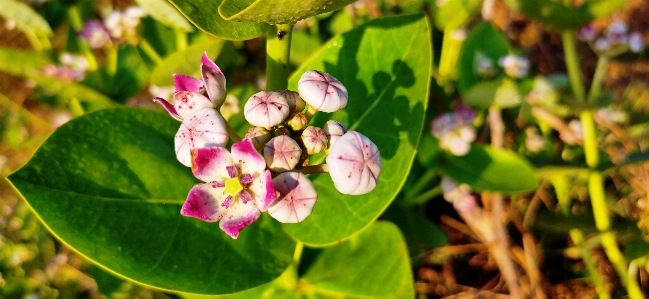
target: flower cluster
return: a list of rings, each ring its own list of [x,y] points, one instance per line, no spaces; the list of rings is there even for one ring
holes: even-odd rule
[[[76,55],[69,53],[64,53],[59,56],[60,65],[48,64],[43,67],[40,71],[43,76],[60,79],[69,82],[83,80],[89,67],[89,62],[85,57]]]
[[[302,221],[311,214],[318,197],[314,186],[306,174],[322,172],[329,172],[335,186],[341,193],[355,195],[368,193],[375,188],[381,169],[380,153],[375,144],[360,133],[348,129],[341,123],[331,119],[322,128],[309,125],[310,121],[318,111],[331,113],[344,108],[348,100],[347,90],[341,82],[327,73],[312,70],[303,74],[298,84],[298,92],[287,90],[258,92],[248,99],[243,109],[245,119],[252,125],[242,140],[222,116],[223,109],[232,110],[233,99],[226,103],[226,80],[220,69],[204,54],[202,58],[201,71],[202,78],[198,79],[182,75],[174,75],[175,90],[172,103],[160,98],[153,100],[163,106],[172,117],[182,122],[175,139],[175,147],[177,158],[182,164],[191,168],[194,176],[203,182],[192,188],[181,210],[182,215],[210,222],[219,221],[221,229],[235,240],[242,229],[260,217],[261,212],[268,211],[273,218],[284,223],[296,223]],[[312,165],[311,155],[326,153],[326,164]],[[228,152],[225,146],[230,137],[236,141]]]
[[[524,56],[509,54],[498,59],[498,65],[504,70],[505,74],[514,79],[519,79],[527,76],[530,66],[529,60]],[[477,75],[484,78],[490,78],[498,74],[499,70],[495,65],[493,60],[485,54],[479,51],[474,54],[474,70]]]
[[[136,30],[139,25],[142,18],[146,16],[146,12],[140,7],[134,6],[122,11],[112,11],[103,21],[93,20],[86,22],[82,30],[78,32],[79,36],[87,41],[91,48],[100,48],[112,43],[112,41],[120,41],[127,40],[134,44],[137,43],[137,34]]]
[[[440,147],[449,151],[454,155],[459,156],[464,156],[469,152],[471,143],[476,140],[476,134],[472,124],[475,117],[475,112],[462,104],[454,113],[446,113],[438,117],[432,122],[431,131],[434,136],[439,139]]]
[[[641,33],[637,32],[628,33],[628,25],[622,21],[615,21],[606,28],[601,36],[597,38],[598,34],[597,30],[593,24],[589,24],[581,28],[578,34],[579,39],[592,43],[593,47],[597,52],[612,56],[625,52],[629,50],[635,53],[639,53],[643,50],[646,43],[645,37]]]

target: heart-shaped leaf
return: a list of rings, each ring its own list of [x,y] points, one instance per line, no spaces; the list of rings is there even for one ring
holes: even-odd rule
[[[442,172],[453,180],[459,183],[464,183],[479,191],[489,191],[509,193],[525,192],[536,189],[538,183],[536,179],[534,170],[528,162],[514,153],[510,151],[478,145],[473,145],[467,155],[463,156],[454,156],[447,152],[440,165],[440,168]]]
[[[186,32],[191,32],[195,29],[187,20],[183,15],[179,13],[177,9],[165,0],[136,0],[136,3],[146,11],[151,17],[168,26],[173,28],[177,28],[182,30]]]
[[[368,137],[377,145],[381,155],[383,168],[375,190],[362,196],[343,195],[336,190],[328,174],[311,176],[318,192],[319,199],[311,215],[303,222],[296,224],[285,224],[286,231],[298,240],[313,246],[322,246],[338,242],[356,233],[376,219],[395,197],[404,183],[411,166],[423,125],[430,83],[431,48],[428,22],[423,14],[376,19],[329,41],[304,65],[300,67],[290,79],[289,89],[296,90],[298,80],[305,71],[313,69],[329,73],[342,82],[349,92],[349,101],[346,108],[333,114],[317,113],[313,123],[320,127],[329,119],[335,119],[343,123],[351,130],[355,130]]]
[[[184,16],[198,28],[210,34],[229,40],[245,40],[257,37],[265,33],[270,25],[263,23],[253,23],[229,21],[224,20],[220,15],[218,9],[223,0],[169,0]]]
[[[504,0],[503,2],[513,10],[554,29],[561,30],[568,30],[578,28],[595,19],[609,14],[615,11],[625,4],[629,0],[590,0],[578,7],[568,7],[564,5],[559,1],[549,0]]]
[[[175,160],[173,141],[179,123],[164,114],[137,108],[119,108],[90,113],[67,123],[49,137],[25,166],[8,178],[51,231],[66,244],[112,273],[157,288],[173,291],[203,294],[219,294],[236,292],[255,287],[273,280],[281,274],[291,261],[295,244],[281,229],[278,223],[266,215],[241,232],[238,240],[234,240],[220,230],[217,223],[207,223],[180,215],[180,210],[188,191],[197,181],[188,169]]]
[[[231,42],[221,39],[210,38],[196,43],[195,43],[183,50],[174,53],[167,57],[160,63],[156,67],[153,71],[151,78],[151,85],[160,86],[173,86],[173,74],[183,74],[200,78],[200,66],[202,54],[206,52],[210,58],[215,59],[215,63],[223,70],[232,62],[234,55],[236,55],[234,47]]]
[[[224,0],[219,7],[219,12],[225,20],[232,20],[248,22],[261,22],[271,24],[291,24],[311,16],[340,9],[355,1],[353,0],[255,0]]]

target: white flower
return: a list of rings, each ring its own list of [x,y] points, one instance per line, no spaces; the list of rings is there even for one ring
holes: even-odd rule
[[[530,66],[530,61],[525,57],[511,54],[503,57],[499,60],[499,65],[504,68],[506,74],[513,78],[521,78],[525,77],[528,73]]]

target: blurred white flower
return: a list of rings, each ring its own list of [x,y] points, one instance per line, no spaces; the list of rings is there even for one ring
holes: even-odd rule
[[[543,137],[539,135],[538,129],[534,127],[530,127],[525,130],[525,146],[527,150],[533,153],[539,152],[540,151],[544,148],[546,143],[544,138]]]
[[[506,74],[513,78],[521,78],[525,77],[528,73],[530,66],[530,62],[526,57],[511,54],[506,56],[499,59],[499,65],[504,68]]]

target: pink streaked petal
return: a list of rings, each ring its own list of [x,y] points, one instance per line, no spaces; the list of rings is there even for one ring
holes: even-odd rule
[[[270,171],[266,169],[266,171],[253,181],[247,189],[254,200],[256,205],[262,212],[266,211],[271,204],[277,199],[278,195],[273,184],[273,182]]]
[[[251,194],[244,190],[239,193],[239,197],[245,205],[246,204],[249,202],[253,201]]]
[[[304,174],[295,172],[286,172],[280,174],[272,180],[280,196],[268,209],[270,215],[279,221],[285,223],[297,223],[302,221],[311,214],[317,200],[317,193],[312,183]]]
[[[180,74],[173,74],[175,91],[181,91],[200,92],[203,82],[199,79],[192,77]]]
[[[170,114],[170,116],[177,120],[182,121],[182,117],[178,114],[174,106],[170,103],[164,99],[157,97],[153,100],[153,101],[163,106],[166,111]]]
[[[234,199],[233,196],[230,195],[229,194],[221,204],[221,206],[227,209],[228,208],[234,203]]]
[[[192,148],[219,147],[224,147],[228,141],[228,137],[224,119],[220,115],[215,109],[204,109],[194,114],[187,119],[184,119],[175,137],[175,149],[178,160],[187,167],[191,167],[191,154],[190,152]]]
[[[211,101],[206,97],[199,93],[195,92],[184,91],[174,92],[174,106],[177,113],[184,119],[189,118],[190,116],[203,109],[209,108],[213,108]]]
[[[231,154],[224,147],[210,147],[208,148],[195,148],[191,149],[191,165],[194,176],[204,182],[211,182],[215,181],[221,183],[230,178],[228,174],[227,167],[234,164]]]
[[[208,222],[215,222],[221,219],[227,210],[221,206],[221,201],[223,200],[222,189],[214,189],[208,184],[198,184],[191,189],[186,200],[181,209],[181,214],[184,216],[196,218]]]
[[[241,201],[236,201],[230,208],[229,207],[220,222],[220,228],[234,239],[237,239],[241,230],[258,219],[260,215],[259,209],[252,203],[245,204]]]
[[[231,149],[233,158],[239,165],[239,169],[241,170],[241,174],[252,174],[250,175],[260,174],[264,171],[266,167],[266,163],[264,159],[257,151],[252,143],[250,139],[246,138],[240,142],[233,144]]]
[[[330,150],[329,154],[326,159],[329,169],[331,177],[337,190],[344,194],[361,195],[370,192],[375,188],[381,169],[381,163],[379,150],[371,140],[359,133],[354,131],[349,131],[342,136]]]
[[[202,62],[201,69],[202,79],[205,84],[205,88],[209,97],[217,109],[224,103],[226,94],[226,79],[224,75],[218,66],[214,62],[210,60],[206,53],[204,53],[201,60]]]

